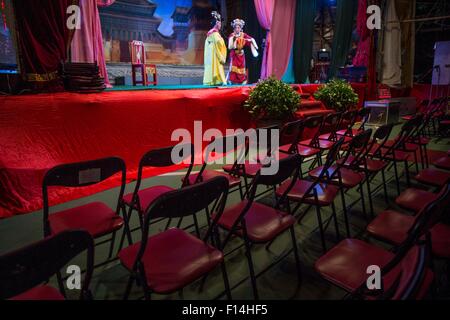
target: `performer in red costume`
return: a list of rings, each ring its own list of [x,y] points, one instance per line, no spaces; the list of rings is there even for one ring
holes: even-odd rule
[[[228,47],[230,51],[230,68],[228,76],[228,82],[232,84],[246,84],[248,79],[247,78],[247,74],[245,56],[244,48],[249,47],[251,48],[252,53],[255,58],[258,57],[258,47],[255,40],[251,37],[243,32],[243,29],[245,25],[244,21],[240,19],[235,19],[231,24],[234,30],[234,32],[229,36]]]

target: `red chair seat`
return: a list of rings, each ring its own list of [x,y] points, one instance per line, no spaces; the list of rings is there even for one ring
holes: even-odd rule
[[[144,213],[145,211],[154,200],[161,195],[168,192],[175,190],[175,189],[165,186],[154,186],[156,187],[152,187],[141,190],[138,193],[140,203],[140,207],[142,211],[142,212],[139,213]],[[132,202],[133,194],[134,193],[131,193],[124,196],[124,202],[128,205],[130,206]]]
[[[415,179],[419,182],[424,184],[433,186],[438,187],[442,187],[450,178],[450,173],[448,172],[443,171],[434,169],[426,169],[421,171],[420,171],[418,175],[415,176]]]
[[[26,300],[31,301],[35,300],[48,301],[58,301],[65,300],[64,296],[60,293],[60,291],[50,286],[44,285],[42,286],[36,287],[23,293],[11,298],[11,300]]]
[[[335,142],[326,140],[318,140],[318,148],[322,150],[328,150],[332,148],[334,146]],[[310,139],[300,142],[300,145],[307,146],[311,146],[312,139]]]
[[[388,210],[383,212],[379,215],[369,224],[366,231],[376,238],[383,240],[395,245],[398,245],[405,241],[408,235],[408,232],[414,223],[415,221],[415,217],[409,216],[392,210]]]
[[[318,202],[312,197],[308,197],[303,200],[304,203],[309,204],[320,206],[329,206],[334,200],[339,192],[339,188],[335,186],[327,184],[319,184],[314,187],[317,192]],[[298,180],[288,194],[289,199],[296,201],[300,201],[304,198],[305,194],[311,186],[313,182],[305,180]],[[279,196],[283,195],[287,188],[290,186],[291,182],[290,179],[282,184],[278,189],[277,187],[276,194]]]
[[[332,110],[322,109],[309,109],[311,110],[305,109],[307,110],[303,110],[295,112],[295,117],[299,119],[307,118],[312,116],[327,115],[334,112]]]
[[[362,131],[363,130],[353,129],[350,131],[349,131],[346,129],[342,130],[340,130],[336,132],[337,135],[342,136],[349,136],[347,135],[355,136],[362,132]]]
[[[450,120],[444,120],[439,123],[442,125],[450,125]]]
[[[388,163],[384,162],[385,161],[370,159],[366,159],[367,166],[367,170],[370,172],[378,172],[382,170],[387,167]],[[365,165],[360,166],[363,168],[364,166]]]
[[[396,204],[405,209],[410,210],[416,213],[420,212],[420,211],[430,203],[436,200],[437,195],[431,192],[419,189],[414,188],[410,188],[400,194],[400,196],[395,199]]]
[[[376,265],[382,268],[394,257],[394,254],[381,248],[356,239],[345,239],[316,261],[315,266],[315,270],[325,279],[349,292],[354,292],[362,285],[366,283],[368,277],[367,270],[367,266]]]
[[[409,159],[410,153],[404,151],[398,150],[394,150],[395,156],[395,161],[405,161]],[[383,156],[387,159],[392,160],[394,160],[394,156],[393,155],[391,151],[390,153],[388,149],[383,149],[381,152]]]
[[[423,146],[429,144],[430,140],[430,139],[425,137],[421,137],[418,139],[409,139],[410,143]]]
[[[342,180],[342,186],[346,188],[352,188],[360,184],[364,179],[364,174],[345,168],[340,169]],[[323,166],[316,168],[309,172],[309,176],[314,178],[318,178],[323,169]],[[337,165],[332,165],[328,170],[329,176],[333,175],[337,169]],[[336,174],[336,178],[329,182],[334,184],[339,185],[339,180]]]
[[[96,238],[111,233],[120,229],[124,223],[123,219],[114,211],[105,204],[101,202],[94,202],[82,206],[62,211],[49,215],[49,221],[52,234],[59,233],[66,230],[85,230],[91,234],[93,238]]]
[[[450,258],[450,226],[445,224],[439,223],[434,226],[431,230],[432,248],[433,254],[438,257],[448,259]]]
[[[150,237],[142,259],[148,286],[153,292],[164,294],[171,293],[180,289],[191,283],[212,270],[223,261],[223,253],[190,234],[182,230],[174,228]],[[118,256],[122,264],[131,271],[135,262],[137,254],[140,248],[140,242],[120,251]]]
[[[419,145],[411,143],[405,143],[405,147],[407,152],[414,152],[418,150],[419,149]],[[392,146],[395,142],[396,141],[390,140],[385,143],[385,147],[388,148]]]
[[[319,136],[319,139],[324,140],[330,140],[331,134],[332,133],[327,133],[329,134],[326,134]],[[344,138],[344,143],[348,143],[348,142],[352,141],[352,137],[347,136],[343,136]],[[342,136],[338,136],[337,139],[340,140],[338,139],[342,138]]]
[[[285,212],[280,211],[268,206],[255,202],[254,201],[245,216],[245,220],[248,238],[255,243],[265,243],[270,241],[293,225],[296,221],[293,216]],[[225,210],[217,224],[230,231],[245,207],[249,203],[245,200]],[[242,236],[242,229],[237,229],[236,233]]]
[[[262,164],[258,163],[250,163],[250,161],[246,161],[244,165],[245,167],[245,176],[248,177],[255,177],[256,175],[262,167]],[[228,173],[231,173],[233,166],[234,165],[227,165],[223,167],[223,170]],[[244,172],[241,170],[238,171],[240,172],[236,173],[240,176],[244,176]]]
[[[438,168],[446,170],[450,170],[450,156],[445,156],[435,161],[435,162],[432,164]]]
[[[202,182],[207,181],[218,176],[223,176],[227,178],[229,182],[229,187],[231,188],[236,187],[240,185],[241,181],[239,178],[231,176],[229,174],[217,171],[209,170],[204,170],[202,174],[202,178],[201,180]],[[191,174],[189,177],[189,184],[191,185],[195,184],[196,181],[199,174],[197,173],[195,174]]]
[[[312,148],[308,146],[298,145],[298,154],[303,157],[305,158],[317,155],[318,154],[321,152],[320,149]]]

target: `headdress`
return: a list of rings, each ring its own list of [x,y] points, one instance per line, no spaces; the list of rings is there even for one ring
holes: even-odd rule
[[[217,21],[221,21],[222,19],[221,15],[216,11],[213,11],[211,14],[213,18]]]
[[[243,27],[244,29],[245,23],[245,21],[241,19],[236,19],[232,21],[231,25],[234,29],[236,26],[240,26],[242,30]]]

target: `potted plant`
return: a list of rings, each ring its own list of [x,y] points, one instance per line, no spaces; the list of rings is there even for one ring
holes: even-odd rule
[[[254,89],[250,92],[249,97],[243,106],[252,116],[257,122],[259,127],[275,124],[280,124],[292,117],[293,113],[298,109],[300,102],[300,95],[289,85],[273,77],[264,80],[260,80]]]
[[[327,108],[337,110],[335,111],[341,112],[353,109],[358,105],[359,98],[349,83],[343,80],[337,79],[333,79],[328,83],[315,92],[314,97],[322,102]]]

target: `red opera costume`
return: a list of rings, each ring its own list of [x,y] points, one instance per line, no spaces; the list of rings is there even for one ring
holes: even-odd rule
[[[237,19],[233,21],[232,25],[235,31],[229,36],[228,43],[228,47],[230,51],[230,68],[228,78],[228,82],[235,84],[243,84],[247,83],[247,72],[246,67],[245,48],[250,48],[254,57],[258,57],[258,47],[255,40],[251,37],[245,33],[241,31],[246,23],[241,20]]]

